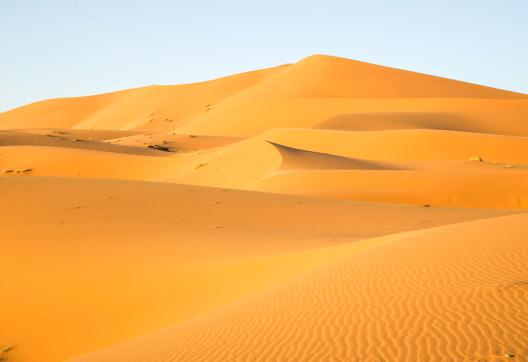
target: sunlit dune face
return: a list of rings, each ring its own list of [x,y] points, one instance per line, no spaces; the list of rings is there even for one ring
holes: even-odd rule
[[[527,356],[528,249],[524,213],[528,205],[528,99],[527,95],[319,54],[291,64],[194,84],[146,87],[93,96],[45,100],[0,114],[0,231],[2,290],[0,341],[0,361],[148,361],[315,360],[319,361],[482,360],[522,360]]]

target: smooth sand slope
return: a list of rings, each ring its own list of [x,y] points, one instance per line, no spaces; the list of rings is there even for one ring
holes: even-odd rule
[[[8,277],[3,286],[1,317],[6,329],[0,329],[0,340],[20,346],[12,353],[23,361],[54,361],[80,354],[164,327],[265,288],[297,274],[335,253],[308,251],[370,237],[499,215],[507,213],[490,210],[465,210],[324,200],[190,186],[130,181],[66,178],[15,177],[0,179],[2,250],[1,272]]]
[[[363,361],[496,360],[508,354],[516,356],[518,360],[526,360],[528,353],[526,330],[528,323],[528,271],[525,266],[528,255],[526,232],[527,214],[466,223],[366,240],[334,247],[334,256],[320,258],[312,269],[267,290],[170,328],[103,351],[72,360],[77,361],[141,361],[310,360]]]
[[[406,360],[528,360],[527,276],[528,138],[528,95],[334,57],[315,55],[295,63],[193,84],[146,87],[99,95],[41,101],[0,114],[0,270],[3,277],[0,316],[0,357],[16,362],[95,361],[167,361]]]

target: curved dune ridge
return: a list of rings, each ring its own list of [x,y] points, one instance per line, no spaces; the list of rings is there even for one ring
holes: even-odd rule
[[[0,357],[16,362],[95,361],[288,361],[292,360],[393,361],[460,360],[528,360],[527,250],[528,166],[528,95],[330,56],[314,55],[294,63],[192,84],[145,87],[92,96],[44,100],[0,114],[0,272],[4,277],[0,315]]]

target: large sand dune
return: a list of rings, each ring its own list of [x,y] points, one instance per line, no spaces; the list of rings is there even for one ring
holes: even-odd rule
[[[0,230],[2,286],[0,345],[15,347],[0,355],[12,361],[233,361],[341,360],[345,361],[528,360],[527,248],[528,168],[528,95],[340,58],[316,55],[295,63],[194,84],[146,87],[99,95],[41,101],[0,114]]]

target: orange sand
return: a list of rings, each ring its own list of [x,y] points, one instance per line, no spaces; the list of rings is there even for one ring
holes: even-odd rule
[[[147,361],[316,360],[528,360],[528,240],[526,234],[528,195],[528,95],[328,56],[316,55],[291,64],[188,85],[147,87],[93,96],[42,101],[0,114],[0,229],[2,289],[0,345],[16,347],[4,354],[11,361]]]

